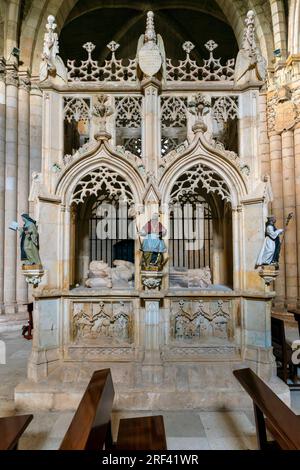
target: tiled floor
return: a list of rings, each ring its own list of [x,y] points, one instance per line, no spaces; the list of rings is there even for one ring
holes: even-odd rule
[[[168,449],[181,450],[232,449],[236,450],[243,449],[256,449],[254,418],[251,410],[241,411],[221,411],[211,412],[192,410],[194,411],[154,412],[163,414],[166,429]],[[4,340],[6,345],[6,365],[0,364],[0,416],[7,416],[14,413],[13,391],[15,386],[26,376],[26,363],[32,342],[24,340],[17,332],[8,332],[0,334],[0,339]],[[20,441],[20,449],[54,449],[58,448],[73,416],[73,412],[43,412],[34,414],[34,418],[27,429]],[[116,434],[119,418],[150,414],[143,411],[139,413],[131,412],[114,413],[112,422],[114,434]],[[300,415],[300,392],[292,391],[292,409]]]

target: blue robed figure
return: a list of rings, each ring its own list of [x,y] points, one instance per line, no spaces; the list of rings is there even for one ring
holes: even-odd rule
[[[161,264],[162,258],[162,253],[167,252],[165,243],[163,239],[167,232],[159,220],[159,213],[154,213],[151,218],[144,226],[139,233],[141,236],[145,237],[143,241],[141,249],[142,249],[146,266],[151,265],[157,266]]]

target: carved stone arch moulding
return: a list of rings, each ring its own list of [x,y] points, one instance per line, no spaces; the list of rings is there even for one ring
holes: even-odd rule
[[[77,183],[71,199],[71,203],[79,204],[83,202],[85,198],[91,195],[97,195],[99,191],[104,190],[108,192],[111,198],[118,200],[122,200],[130,205],[134,204],[134,198],[130,186],[120,174],[115,171],[104,166],[101,166],[91,171],[82,177]]]
[[[185,171],[174,183],[171,191],[170,202],[173,203],[180,201],[184,202],[185,200],[193,198],[197,193],[200,186],[206,190],[208,194],[211,193],[217,193],[221,198],[227,202],[231,202],[231,196],[230,191],[225,181],[212,169],[203,163],[199,163],[194,165]]]

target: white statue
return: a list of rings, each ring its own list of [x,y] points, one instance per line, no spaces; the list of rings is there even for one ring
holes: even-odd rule
[[[154,21],[154,14],[152,11],[148,11],[147,16],[146,29],[145,34],[141,35],[138,42],[136,58],[137,66],[137,74],[140,80],[144,77],[149,77],[156,76],[166,78],[166,58],[163,40],[161,36],[155,32]]]
[[[274,216],[268,216],[265,229],[265,239],[263,245],[256,262],[256,267],[264,265],[269,265],[273,264],[277,265],[279,261],[280,250],[281,246],[280,235],[285,231],[282,229],[278,229],[275,227],[276,219]]]
[[[243,84],[251,80],[255,80],[264,81],[266,77],[266,61],[261,54],[256,42],[255,23],[254,19],[255,17],[254,11],[250,10],[247,14],[245,21],[245,25],[241,49],[239,51],[236,61],[234,78],[235,76],[235,83]]]
[[[63,62],[59,55],[59,51],[58,36],[55,30],[57,26],[55,22],[55,18],[53,15],[49,15],[47,21],[46,27],[47,31],[44,36],[44,43],[42,57],[42,61],[40,65],[40,81],[43,81],[47,79],[48,75],[55,76],[59,76],[63,81],[67,82],[68,79],[67,75],[67,71]]]

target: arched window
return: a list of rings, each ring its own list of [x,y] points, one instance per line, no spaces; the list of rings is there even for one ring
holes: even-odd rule
[[[73,246],[73,261],[75,274],[73,283],[83,285],[87,279],[90,263],[94,261],[102,261],[110,268],[115,267],[114,262],[120,260],[130,263],[134,263],[134,222],[130,214],[130,209],[133,204],[133,198],[131,190],[127,182],[117,173],[105,167],[99,167],[83,177],[77,184],[72,198],[74,219],[73,224],[74,241]]]
[[[198,164],[184,172],[175,182],[171,191],[171,205],[169,231],[169,243],[170,287],[179,288],[208,288],[213,285],[232,287],[232,221],[230,197],[230,192],[225,182],[211,169],[205,165]]]
[[[90,261],[97,260],[102,260],[112,267],[113,261],[117,259],[134,262],[134,256],[133,219],[128,215],[129,207],[128,203],[118,199],[110,199],[107,195],[103,194],[96,198],[92,206],[89,217],[89,253]]]

